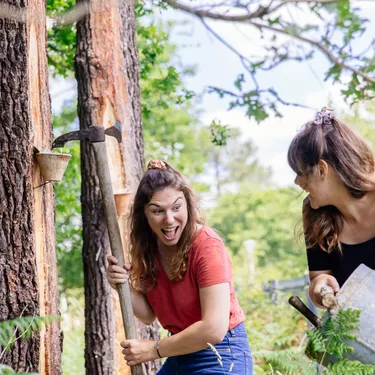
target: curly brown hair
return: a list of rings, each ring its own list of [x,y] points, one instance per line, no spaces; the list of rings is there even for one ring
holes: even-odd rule
[[[154,193],[169,187],[175,188],[181,191],[184,195],[187,205],[188,220],[177,245],[177,250],[175,255],[172,260],[170,278],[174,281],[182,280],[186,272],[188,256],[192,242],[197,231],[197,225],[204,223],[203,217],[200,212],[199,207],[198,200],[192,188],[180,173],[164,160],[160,167],[151,167],[144,175],[138,187],[130,214],[130,250],[132,269],[131,268],[130,280],[134,288],[143,292],[150,290],[156,285],[156,279],[158,268],[156,259],[157,255],[157,238],[151,229],[144,211],[145,206],[150,202]]]
[[[334,117],[329,124],[317,124],[312,121],[307,123],[293,139],[288,151],[288,163],[296,174],[308,176],[313,173],[320,160],[324,160],[331,166],[352,197],[358,199],[362,197],[368,192],[374,190],[375,186],[370,176],[374,171],[374,155],[366,140],[354,132],[348,125]],[[341,251],[340,238],[344,224],[344,218],[341,212],[334,206],[326,206],[315,209],[311,208],[309,201],[304,199],[302,218],[306,243],[308,248],[319,246],[328,253],[337,248]]]

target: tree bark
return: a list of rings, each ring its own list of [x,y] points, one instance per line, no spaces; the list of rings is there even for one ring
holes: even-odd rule
[[[53,184],[38,186],[43,183],[38,166],[34,158],[34,146],[39,150],[50,149],[52,138],[46,49],[45,0],[34,0],[29,3],[1,0],[2,5],[11,5],[22,16],[18,20],[0,19],[0,216],[0,322],[22,316],[59,315],[55,247]],[[0,362],[8,365],[17,371],[28,372],[33,371],[48,375],[56,375],[61,373],[61,340],[59,324],[55,321],[27,340],[17,340],[14,346],[8,351],[4,353],[0,347]],[[15,332],[15,337],[20,336],[23,332]]]
[[[134,5],[131,0],[111,0],[104,2],[100,0],[93,0],[89,3],[90,11],[86,18],[77,24],[77,51],[75,65],[78,84],[78,110],[81,129],[94,125],[113,126],[117,120],[121,122],[123,139],[121,144],[111,137],[106,137],[107,152],[114,192],[125,191],[134,194],[143,173],[144,165],[142,128],[140,112],[140,95],[138,77],[138,55],[135,37],[135,24]],[[120,342],[125,338],[116,292],[112,291],[106,279],[105,270],[106,256],[109,252],[109,244],[94,155],[89,144],[81,143],[83,235],[84,239],[83,252],[85,292],[86,305],[85,309],[86,323],[85,331],[86,349],[85,353],[86,373],[91,375],[102,374],[130,374],[130,369],[126,366],[121,354]],[[158,326],[147,327],[137,322],[140,337],[154,339],[158,337]],[[125,253],[127,248],[129,235],[127,221],[124,216],[120,216],[119,220]],[[143,365],[145,374],[154,374],[160,366],[160,361]]]

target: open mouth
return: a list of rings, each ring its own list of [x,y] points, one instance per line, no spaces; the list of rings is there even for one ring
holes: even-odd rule
[[[177,225],[176,227],[164,229],[161,229],[161,230],[165,237],[169,240],[173,240],[175,237],[177,233],[177,231],[179,227]]]

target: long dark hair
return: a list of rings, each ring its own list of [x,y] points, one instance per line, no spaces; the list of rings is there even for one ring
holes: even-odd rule
[[[320,160],[326,161],[334,170],[352,197],[358,199],[375,188],[373,181],[369,177],[374,171],[374,155],[366,140],[354,132],[351,128],[341,121],[333,117],[319,123],[315,121],[308,122],[293,139],[288,151],[288,161],[290,166],[296,174],[308,176],[313,173]],[[326,206],[316,209],[312,209],[308,200],[303,202],[303,223],[307,247],[319,246],[325,251],[330,252],[336,248],[341,249],[339,238],[343,230],[344,218],[341,212],[335,206]]]
[[[158,160],[149,162],[149,169],[144,175],[138,187],[130,214],[130,235],[131,249],[130,249],[132,268],[130,277],[133,287],[142,291],[146,291],[153,288],[156,282],[157,266],[156,260],[157,252],[157,238],[149,226],[144,210],[146,205],[150,202],[154,193],[168,187],[172,187],[181,191],[186,199],[188,216],[187,222],[177,246],[177,251],[172,261],[170,278],[174,281],[178,281],[182,279],[186,273],[188,254],[195,234],[197,230],[197,224],[203,224],[204,221],[199,209],[198,200],[191,187],[180,173],[169,164],[167,162]]]

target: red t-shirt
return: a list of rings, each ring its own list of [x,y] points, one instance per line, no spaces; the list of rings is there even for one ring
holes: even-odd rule
[[[159,260],[158,264],[160,271],[157,275],[157,283],[155,287],[146,294],[147,298],[163,328],[174,333],[178,333],[194,323],[201,320],[201,309],[199,295],[199,289],[221,283],[229,282],[230,286],[230,317],[228,329],[231,329],[245,320],[245,316],[237,300],[233,286],[232,275],[232,266],[229,254],[217,233],[209,227],[204,226],[198,232],[193,242],[188,258],[187,271],[182,281],[174,282],[169,280]]]

